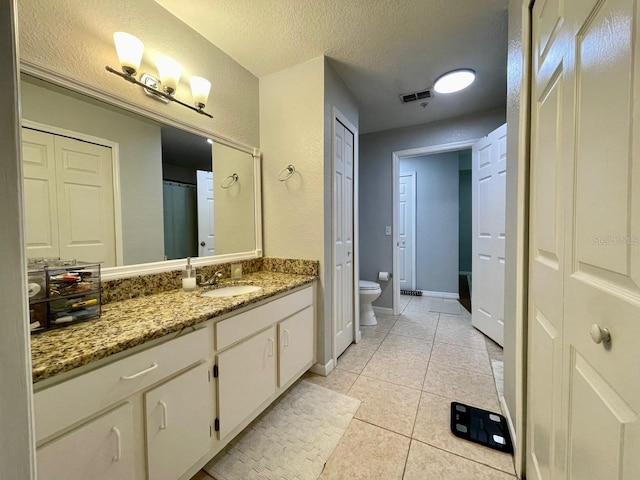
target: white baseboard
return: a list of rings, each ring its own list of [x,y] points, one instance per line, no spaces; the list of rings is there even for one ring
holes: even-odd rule
[[[361,330],[358,330],[356,333],[356,335],[355,342],[358,343],[361,341],[362,335]]]
[[[375,313],[378,313],[386,315],[393,315],[393,310],[392,308],[384,307],[373,306],[373,309]]]
[[[327,376],[334,368],[334,364],[333,359],[331,359],[325,364],[323,364],[317,363],[311,366],[312,367],[308,370],[313,373],[324,376]]]
[[[521,478],[522,472],[517,471],[517,462],[515,462],[515,458],[520,454],[517,447],[517,439],[515,430],[509,410],[508,406],[505,400],[504,396],[500,396],[500,405],[504,416],[507,422],[508,427],[512,442],[514,451],[514,456],[513,454],[514,462],[514,466],[516,469],[517,478]]]
[[[459,294],[455,293],[447,292],[427,291],[421,290],[424,297],[425,296],[452,299],[458,300],[459,298]]]

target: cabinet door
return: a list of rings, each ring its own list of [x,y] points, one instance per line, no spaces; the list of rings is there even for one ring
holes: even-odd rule
[[[276,330],[275,325],[270,328],[225,351],[217,356],[217,362],[219,373],[218,383],[219,405],[220,439],[222,439],[248,416],[275,393],[276,381],[275,340]]]
[[[122,406],[94,420],[47,444],[37,450],[38,480],[45,480],[131,480],[134,474],[133,469],[134,464],[132,438],[132,408],[129,402]]]
[[[313,343],[314,335],[313,308],[309,307],[279,323],[278,327],[279,349],[279,379],[278,386],[282,387],[294,378],[298,373],[312,362],[314,347]]]
[[[145,394],[148,476],[149,480],[176,480],[210,450],[211,443],[211,420],[215,409],[213,392],[210,387],[210,380],[207,363],[203,363]]]

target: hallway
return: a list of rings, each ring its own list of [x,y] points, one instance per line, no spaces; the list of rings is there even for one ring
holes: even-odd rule
[[[421,480],[430,479],[469,480],[481,478],[487,480],[515,479],[511,456],[459,439],[451,434],[449,424],[449,403],[453,400],[500,412],[495,380],[490,360],[501,362],[502,349],[471,326],[471,317],[456,300],[402,296],[402,313],[398,316],[378,315],[378,325],[371,327],[362,326],[362,341],[354,344],[339,358],[337,367],[327,378],[308,373],[305,379],[360,400],[362,403],[347,431],[329,460],[320,479],[388,479]]]

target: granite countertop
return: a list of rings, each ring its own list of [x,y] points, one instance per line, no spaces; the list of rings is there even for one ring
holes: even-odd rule
[[[206,287],[190,292],[175,290],[104,305],[99,319],[31,336],[32,374],[34,383],[85,365],[144,343],[181,330],[276,295],[313,282],[315,276],[290,274],[261,271],[243,276],[241,281],[221,280],[220,287],[235,284],[250,284],[263,287],[260,291],[232,297],[212,298],[201,297],[199,293],[208,289]]]

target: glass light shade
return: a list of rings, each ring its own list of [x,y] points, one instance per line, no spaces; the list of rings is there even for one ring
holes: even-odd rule
[[[177,86],[181,75],[182,69],[181,65],[176,61],[168,57],[164,57],[158,60],[157,65],[158,71],[163,88],[168,94],[172,94],[177,90]]]
[[[211,83],[206,79],[198,76],[194,76],[190,78],[190,82],[192,93],[193,99],[196,106],[201,109],[206,105],[211,87]]]
[[[116,50],[121,67],[124,72],[129,75],[135,75],[140,66],[142,58],[144,47],[143,43],[136,37],[126,32],[115,32],[113,36]]]
[[[462,69],[449,72],[439,77],[434,84],[434,90],[438,93],[446,94],[460,91],[471,85],[475,80],[476,75],[474,71],[470,69]]]

